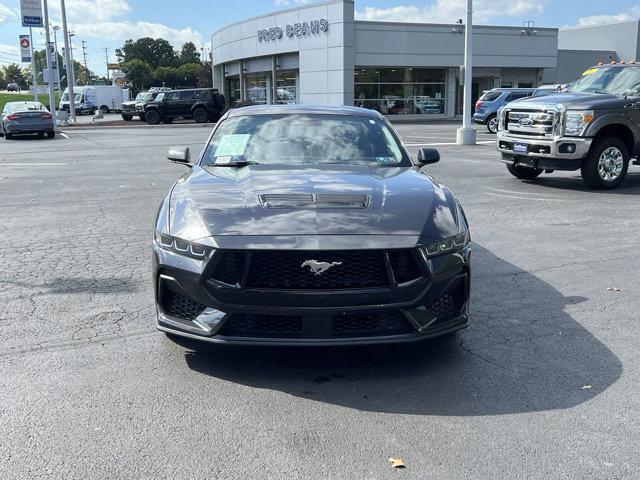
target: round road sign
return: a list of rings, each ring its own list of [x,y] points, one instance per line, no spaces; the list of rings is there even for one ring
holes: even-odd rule
[[[20,46],[25,49],[30,47],[30,42],[28,38],[23,38],[21,39],[20,40]]]

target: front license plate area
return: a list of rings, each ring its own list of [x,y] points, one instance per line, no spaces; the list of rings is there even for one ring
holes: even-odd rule
[[[514,153],[521,153],[525,154],[528,153],[528,148],[526,143],[520,142],[515,142],[513,148]]]

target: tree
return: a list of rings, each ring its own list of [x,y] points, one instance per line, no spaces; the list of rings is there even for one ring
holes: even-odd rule
[[[201,68],[197,83],[199,87],[204,88],[208,87],[212,87],[213,83],[212,72],[212,67],[211,62],[207,61],[201,65]]]
[[[180,80],[179,73],[177,69],[172,67],[160,67],[154,70],[153,77],[153,86],[164,86],[174,88],[180,84]]]
[[[21,68],[18,64],[9,64],[1,68],[2,72],[5,79],[7,83],[16,83],[23,89],[27,89],[28,87],[27,72]]]
[[[178,86],[198,86],[198,79],[201,73],[202,66],[197,63],[189,63],[181,66],[177,69],[178,73]]]
[[[171,44],[166,39],[154,39],[149,37],[145,37],[135,40],[130,39],[126,41],[121,49],[116,49],[116,54],[120,62],[125,63],[135,59],[145,62],[152,68],[164,66],[172,66],[176,64],[176,55]]]
[[[132,82],[135,87],[141,90],[150,83],[153,77],[153,72],[149,64],[139,59],[132,59],[122,64],[121,69],[127,76],[128,80]]]
[[[179,61],[181,65],[190,64],[196,64],[201,63],[201,59],[197,49],[195,45],[191,42],[186,42],[182,47],[180,52]]]

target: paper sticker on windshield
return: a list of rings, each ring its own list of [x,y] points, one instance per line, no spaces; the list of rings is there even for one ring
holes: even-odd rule
[[[222,135],[218,142],[214,156],[214,157],[235,156],[239,156],[244,155],[245,150],[251,135],[249,134],[228,134],[226,135]]]
[[[586,76],[596,72],[598,71],[598,68],[592,68],[588,69],[582,73],[582,76]]]

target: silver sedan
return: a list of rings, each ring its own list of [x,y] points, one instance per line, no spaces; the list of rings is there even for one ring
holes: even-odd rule
[[[0,118],[0,136],[4,136],[8,140],[18,134],[37,134],[43,136],[46,134],[48,138],[55,138],[55,128],[51,114],[44,105],[38,102],[23,101],[21,102],[10,102],[5,105]]]

